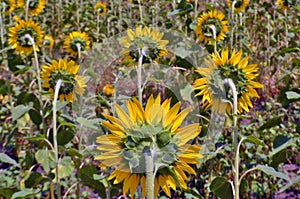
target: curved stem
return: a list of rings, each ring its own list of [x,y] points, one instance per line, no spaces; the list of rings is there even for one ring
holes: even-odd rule
[[[23,37],[26,39],[29,39],[32,45],[34,54],[35,62],[34,66],[35,65],[37,73],[37,78],[39,93],[39,100],[41,108],[40,109],[40,114],[43,116],[43,109],[42,92],[42,88],[40,74],[40,70],[38,57],[36,48],[34,39],[31,35],[27,34]],[[43,131],[44,133],[46,130],[46,126],[44,118],[42,117]]]
[[[80,61],[81,55],[81,44],[80,43],[76,43],[76,47],[78,52],[78,61]]]
[[[214,53],[216,56],[217,52],[216,39],[216,27],[214,25],[210,25],[209,27],[212,31],[213,32],[214,46]]]
[[[230,88],[232,92],[233,98],[233,128],[234,126],[233,133],[233,138],[234,156],[234,189],[235,187],[234,194],[234,199],[239,199],[239,150],[238,152],[239,146],[238,140],[237,125],[237,92],[236,87],[232,79],[228,78],[226,79],[224,79],[224,83],[228,85],[229,85]]]
[[[76,182],[66,191],[66,192],[63,197],[63,199],[65,199],[70,191],[78,184],[80,183]]]
[[[57,119],[56,110],[57,100],[60,88],[62,81],[63,80],[59,79],[56,84],[55,88],[53,104],[53,140],[55,156],[56,168],[55,174],[56,176],[56,184],[57,198],[60,199],[61,197],[60,185],[59,172],[59,163],[58,152],[57,135]]]
[[[249,173],[255,170],[257,170],[257,167],[253,167],[255,168],[252,168],[248,170],[244,173],[242,174],[239,180],[239,184],[241,184],[242,179]]]

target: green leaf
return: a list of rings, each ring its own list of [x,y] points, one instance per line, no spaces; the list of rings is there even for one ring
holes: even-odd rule
[[[77,118],[77,122],[82,125],[86,127],[90,128],[94,130],[99,130],[99,126],[98,125],[100,121],[99,119],[88,120],[82,117],[78,117],[80,118]]]
[[[289,91],[285,92],[285,93],[287,97],[287,99],[299,99],[300,98],[300,94],[299,94],[296,92],[292,91]]]
[[[186,101],[193,102],[191,98],[191,96],[194,91],[191,86],[190,84],[187,84],[185,87],[180,89],[180,93],[182,97],[182,99]]]
[[[269,153],[269,157],[271,157],[277,153],[283,150],[284,149],[285,149],[290,146],[294,144],[294,140],[292,139],[288,140],[290,141],[284,142],[286,143],[279,145],[281,146],[278,146],[275,148]]]
[[[12,111],[12,117],[13,121],[17,120],[19,118],[29,111],[33,106],[33,103],[30,103],[26,106],[22,105],[18,105],[18,106],[12,108],[11,113]]]
[[[106,198],[106,189],[103,183],[102,183],[98,181],[103,179],[103,176],[97,174],[98,172],[98,171],[94,166],[88,165],[84,165],[86,166],[81,167],[79,171],[78,170],[78,174],[80,181],[82,184],[87,186],[98,193],[98,195],[102,198]]]
[[[54,158],[55,160],[54,156],[55,157],[54,151],[50,150],[40,150],[36,152],[35,157],[38,163],[41,164],[46,173],[47,173],[51,170],[49,169],[55,165]]]
[[[33,197],[38,193],[38,191],[30,189],[26,189],[19,191],[13,194],[11,198],[12,199],[21,199]]]
[[[247,136],[244,140],[245,142],[249,142],[254,144],[258,146],[259,145],[263,145],[264,144],[263,141],[254,136],[250,135],[251,136]]]
[[[258,165],[257,168],[258,169],[264,172],[265,174],[270,175],[274,177],[283,179],[290,182],[290,178],[288,177],[289,176],[281,172],[276,171],[273,167],[266,166],[262,165]]]
[[[20,165],[13,159],[4,153],[0,153],[0,162],[8,163],[13,165],[17,167],[20,167]]]
[[[210,189],[211,191],[220,198],[223,199],[231,199],[233,198],[233,194],[230,182],[225,178],[223,177],[217,177],[211,182]]]
[[[40,111],[34,110],[36,109],[32,109],[30,110],[29,111],[29,115],[33,123],[38,126],[42,123],[42,117],[39,112]]]
[[[43,179],[45,180],[46,178],[43,177],[41,173],[36,172],[32,172],[29,177],[25,182],[25,187],[27,188],[31,188],[35,187],[39,184],[40,184]]]
[[[279,193],[283,192],[289,188],[293,186],[295,186],[295,185],[300,183],[300,177],[298,174],[298,176],[291,181],[291,182],[287,184],[279,190]]]
[[[278,116],[278,117],[273,118],[264,123],[261,127],[258,128],[258,131],[263,131],[261,130],[269,129],[282,123],[282,116]]]
[[[71,158],[72,157],[66,156],[59,162],[58,171],[59,169],[59,176],[61,179],[66,177],[70,176],[72,172],[73,172],[75,167],[74,168],[74,164]]]

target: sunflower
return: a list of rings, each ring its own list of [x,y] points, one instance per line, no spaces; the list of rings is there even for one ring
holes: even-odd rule
[[[65,39],[63,48],[65,48],[66,52],[70,54],[71,56],[76,57],[78,53],[78,49],[76,48],[80,47],[81,52],[82,51],[90,49],[90,41],[88,35],[84,32],[82,33],[77,31],[73,31],[75,32],[70,33],[68,37]]]
[[[15,10],[17,6],[16,1],[14,0],[4,0],[5,9],[5,13],[8,14]]]
[[[215,77],[219,74],[222,79],[221,81],[226,78],[231,78],[233,81],[236,87],[238,95],[238,114],[244,111],[249,112],[249,108],[253,107],[251,100],[251,98],[259,98],[259,96],[255,89],[258,88],[263,88],[263,85],[253,80],[259,75],[256,73],[258,70],[257,64],[248,64],[249,56],[241,59],[242,55],[242,50],[238,51],[240,52],[233,51],[231,57],[229,54],[228,49],[223,49],[220,54],[212,54],[212,61],[205,60],[209,68],[202,68],[195,71],[204,76],[198,79],[194,83],[194,88],[197,90],[202,90],[195,96],[203,96],[202,100],[204,108],[208,108],[212,105],[219,105],[223,100],[219,98],[224,92],[226,96],[221,98],[233,99],[229,91],[222,91],[218,85],[224,84],[216,81],[219,79]]]
[[[99,15],[103,17],[106,13],[107,11],[106,5],[100,2],[99,2],[95,4],[94,9]]]
[[[148,27],[140,28],[141,27],[136,27],[135,33],[132,29],[127,29],[127,36],[122,37],[120,41],[120,42],[124,47],[125,49],[120,53],[124,55],[125,55],[125,60],[129,62],[129,66],[130,64],[138,62],[140,54],[141,53],[143,53],[143,63],[148,63],[166,55],[168,50],[164,49],[164,47],[168,44],[168,40],[162,40],[163,34],[158,31],[158,30],[154,28],[152,29]]]
[[[284,11],[286,10],[288,11],[293,5],[297,5],[296,2],[297,1],[289,0],[277,0],[276,4],[278,5],[280,10]]]
[[[28,14],[32,15],[33,16],[37,16],[42,12],[45,7],[46,3],[46,0],[31,0],[29,1],[28,10]],[[17,6],[19,7],[23,7],[24,9],[26,5],[28,0],[17,0]]]
[[[30,42],[29,38],[26,37],[26,35],[29,35],[34,39],[35,45],[36,50],[39,51],[39,47],[41,44],[43,40],[43,31],[41,31],[40,26],[33,21],[32,19],[26,20],[22,20],[17,17],[15,17],[16,22],[14,26],[10,28],[9,29],[8,37],[9,36],[8,42],[11,46],[12,44],[12,49],[16,49],[20,54],[31,54],[33,51],[32,43]]]
[[[51,48],[52,48],[54,44],[54,40],[52,36],[48,35],[47,34],[44,38],[44,42],[43,43],[45,47],[50,49]]]
[[[78,70],[80,66],[78,65],[73,61],[69,61],[61,59],[57,62],[56,60],[52,60],[52,61],[51,65],[50,63],[42,67],[41,78],[43,81],[43,87],[49,90],[49,92],[54,93],[54,91],[57,81],[61,78],[62,82],[59,92],[59,100],[62,101],[65,99],[68,102],[72,102],[77,100],[76,94],[81,95],[79,96],[83,95],[86,86],[85,82],[85,78],[86,77],[77,75]]]
[[[236,2],[234,6],[234,12],[237,13],[242,12],[244,9],[245,11],[245,9],[248,4],[248,0],[240,0],[236,1]],[[228,0],[227,3],[227,4],[231,11],[232,7],[232,2],[233,2],[232,0]]]
[[[213,33],[210,27],[211,26],[215,26],[216,30],[216,41],[221,41],[222,39],[223,41],[226,36],[225,32],[228,32],[228,28],[227,24],[228,22],[224,20],[225,16],[223,13],[219,13],[215,10],[212,10],[207,13],[203,13],[198,19],[198,23],[195,29],[195,32],[197,36],[199,41],[202,42],[211,44],[214,40],[213,35]]]
[[[96,142],[100,144],[97,149],[103,152],[94,159],[100,161],[99,167],[115,167],[115,169],[110,175],[108,179],[110,180],[114,179],[113,183],[116,184],[123,182],[123,194],[129,193],[133,199],[137,187],[140,183],[142,190],[142,197],[144,198],[146,194],[145,151],[149,149],[155,152],[154,163],[155,176],[154,177],[154,195],[157,196],[160,188],[164,191],[167,196],[171,197],[170,188],[174,190],[178,187],[186,189],[187,187],[185,182],[188,178],[185,172],[196,175],[194,169],[188,164],[198,164],[198,158],[203,158],[199,152],[202,148],[187,143],[198,135],[201,129],[198,123],[179,128],[185,117],[189,114],[190,108],[187,108],[179,112],[181,103],[179,102],[170,108],[171,99],[168,99],[161,103],[161,98],[159,94],[155,100],[152,94],[149,98],[144,109],[137,99],[131,99],[127,101],[128,114],[116,103],[115,108],[118,117],[114,117],[109,115],[103,115],[109,120],[102,123],[111,133],[97,137]]]

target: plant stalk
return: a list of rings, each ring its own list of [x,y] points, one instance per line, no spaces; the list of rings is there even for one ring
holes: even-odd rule
[[[139,57],[137,70],[138,82],[138,97],[139,101],[141,104],[142,106],[142,91],[143,93],[142,88],[142,70],[143,54],[144,49],[143,51],[143,49],[139,49]]]
[[[232,79],[228,78],[224,80],[224,83],[228,85],[230,88],[232,92],[233,98],[233,138],[234,156],[234,189],[233,191],[234,195],[234,199],[239,199],[239,184],[240,186],[239,179],[239,152],[238,141],[237,122],[237,98],[238,94],[236,88],[236,87]]]
[[[147,195],[147,199],[154,199],[154,174],[153,176],[154,168],[152,152],[152,149],[144,149],[147,150],[144,154],[145,154],[146,172],[146,183]]]
[[[60,199],[61,197],[60,181],[59,176],[59,164],[58,151],[57,134],[57,117],[56,110],[57,100],[58,96],[62,81],[63,80],[59,79],[56,84],[55,88],[53,104],[53,140],[55,156],[56,168],[55,172],[56,180],[56,186],[55,186],[57,194],[57,198]]]

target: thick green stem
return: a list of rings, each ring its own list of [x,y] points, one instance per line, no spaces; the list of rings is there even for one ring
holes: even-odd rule
[[[55,186],[57,194],[57,198],[60,199],[61,197],[60,183],[59,174],[59,160],[58,151],[57,134],[57,119],[56,110],[57,100],[60,88],[62,81],[59,79],[56,84],[55,88],[53,104],[53,140],[55,156],[56,170],[55,169],[56,181],[56,186]]]
[[[154,170],[154,166],[152,152],[153,149],[148,149],[150,148],[146,149],[144,154],[145,154],[146,172],[146,179],[147,199],[154,199],[154,176],[153,174]]]
[[[76,45],[78,53],[78,60],[80,63],[81,53],[81,44],[80,43],[76,43]]]
[[[237,92],[236,87],[232,79],[228,78],[230,79],[225,79],[224,82],[225,84],[229,85],[230,88],[232,92],[233,98],[233,128],[234,126],[233,133],[233,139],[234,157],[234,170],[233,168],[234,174],[234,195],[234,199],[239,199],[239,184],[240,186],[239,179],[239,152],[238,141],[237,124]]]
[[[138,98],[140,103],[142,104],[142,70],[143,54],[143,49],[139,49],[139,57],[137,70],[138,82]]]

